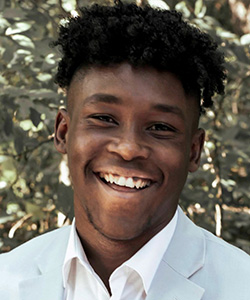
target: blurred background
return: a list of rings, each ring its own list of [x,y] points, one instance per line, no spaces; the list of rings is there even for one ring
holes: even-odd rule
[[[76,16],[78,7],[95,3],[111,5],[114,1],[60,0],[0,0],[0,187],[0,252],[5,252],[40,234],[71,222],[73,215],[72,191],[68,174],[66,158],[57,153],[53,145],[53,134],[54,118],[59,107],[64,104],[64,93],[54,84],[53,80],[60,54],[57,49],[50,47],[51,42],[57,38],[58,24],[65,21],[67,16]],[[197,224],[209,230],[218,236],[250,253],[250,0],[187,0],[183,1],[167,0],[147,0],[127,1],[143,6],[148,4],[162,9],[175,9],[183,13],[184,18],[208,33],[217,41],[225,54],[228,72],[228,80],[225,96],[215,97],[215,109],[207,111],[201,120],[201,126],[207,130],[206,142],[199,171],[190,176],[181,197],[180,204],[190,218]]]

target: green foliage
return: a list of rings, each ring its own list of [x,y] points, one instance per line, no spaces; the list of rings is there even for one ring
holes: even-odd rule
[[[201,162],[202,166],[198,172],[190,177],[182,194],[181,203],[195,222],[250,253],[250,244],[249,240],[250,230],[250,187],[249,183],[250,175],[250,144],[249,105],[250,95],[249,91],[250,85],[250,53],[249,48],[250,44],[249,35],[247,34],[240,37],[233,33],[226,30],[214,17],[206,15],[206,8],[201,0],[197,0],[192,14],[188,16],[191,21],[210,34],[220,45],[226,57],[228,76],[225,95],[221,97],[216,96],[214,109],[207,111],[206,115],[202,117],[200,126],[206,129],[207,133],[205,147]]]
[[[77,7],[94,3],[109,4],[113,1],[60,0],[28,1],[3,0],[0,4],[0,125],[0,195],[0,248],[3,253],[39,234],[57,227],[73,215],[72,193],[65,170],[65,158],[58,155],[53,146],[53,132],[54,120],[58,107],[64,103],[64,95],[52,81],[60,54],[48,45],[56,38],[57,25],[62,17],[73,14]],[[228,25],[226,30],[221,24],[221,16],[203,0],[191,1],[175,1],[149,0],[147,1],[129,1],[143,5],[147,4],[178,9],[195,25],[208,32],[221,46],[226,55],[229,74],[225,96],[215,98],[215,109],[202,117],[201,124],[207,131],[205,150],[202,157],[200,170],[190,176],[181,197],[181,205],[195,222],[242,248],[250,253],[250,244],[249,240],[250,228],[250,132],[249,126],[250,102],[250,50],[250,34],[239,36],[233,32],[233,26]],[[229,19],[225,14],[226,25]],[[216,0],[217,5],[222,1]]]
[[[0,119],[0,125],[2,129],[0,133],[0,159],[1,163],[0,176],[0,231],[2,252],[7,250],[46,230],[57,227],[57,220],[58,210],[62,208],[58,201],[59,195],[64,205],[64,211],[66,215],[72,214],[72,193],[70,188],[59,182],[59,165],[61,158],[54,149],[53,144],[54,119],[59,106],[63,103],[63,96],[53,82],[53,75],[55,71],[59,56],[57,52],[49,46],[55,36],[59,16],[63,11],[56,1],[36,2],[38,1],[13,2],[5,1],[0,16],[0,30],[1,34],[0,55],[0,67],[1,71],[0,82],[1,86],[0,93],[1,102]],[[10,231],[16,223],[20,226],[14,227],[17,231]]]

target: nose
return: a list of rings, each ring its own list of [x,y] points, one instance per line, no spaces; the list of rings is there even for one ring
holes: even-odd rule
[[[125,161],[130,161],[137,158],[146,159],[149,157],[150,151],[149,147],[143,143],[141,139],[137,137],[135,133],[131,133],[127,134],[123,133],[121,137],[113,139],[109,144],[108,143],[107,149],[110,153],[114,153],[122,157]]]

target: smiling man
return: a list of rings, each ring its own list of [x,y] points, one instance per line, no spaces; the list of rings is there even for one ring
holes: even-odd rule
[[[44,235],[29,242],[0,258],[0,300],[80,300],[128,300],[250,300],[250,260],[248,255],[193,224],[178,206],[179,198],[189,172],[195,172],[198,168],[205,135],[204,130],[199,128],[199,117],[204,108],[212,106],[212,96],[216,93],[223,93],[225,74],[223,56],[209,36],[183,21],[179,13],[172,11],[161,11],[147,7],[143,9],[132,4],[126,5],[117,0],[113,7],[94,6],[82,9],[79,17],[70,19],[65,27],[61,27],[59,38],[56,44],[61,46],[63,56],[58,68],[57,82],[67,92],[67,108],[58,112],[55,125],[55,146],[58,151],[67,155],[74,195],[75,219],[72,225]]]

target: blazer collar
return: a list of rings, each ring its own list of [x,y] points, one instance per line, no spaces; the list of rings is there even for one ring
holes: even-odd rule
[[[188,219],[180,208],[178,208],[179,211],[178,220],[175,232],[152,283],[146,300],[153,300],[157,299],[166,300],[200,300],[204,292],[204,289],[188,279],[202,267],[203,267],[205,259],[205,238],[201,230]]]
[[[34,260],[38,270],[36,277],[27,279],[20,282],[19,286],[20,292],[20,300],[59,300],[63,299],[63,292],[64,294],[62,275],[62,269],[70,231],[70,227],[67,227],[58,232],[55,238],[45,244],[44,248]]]

